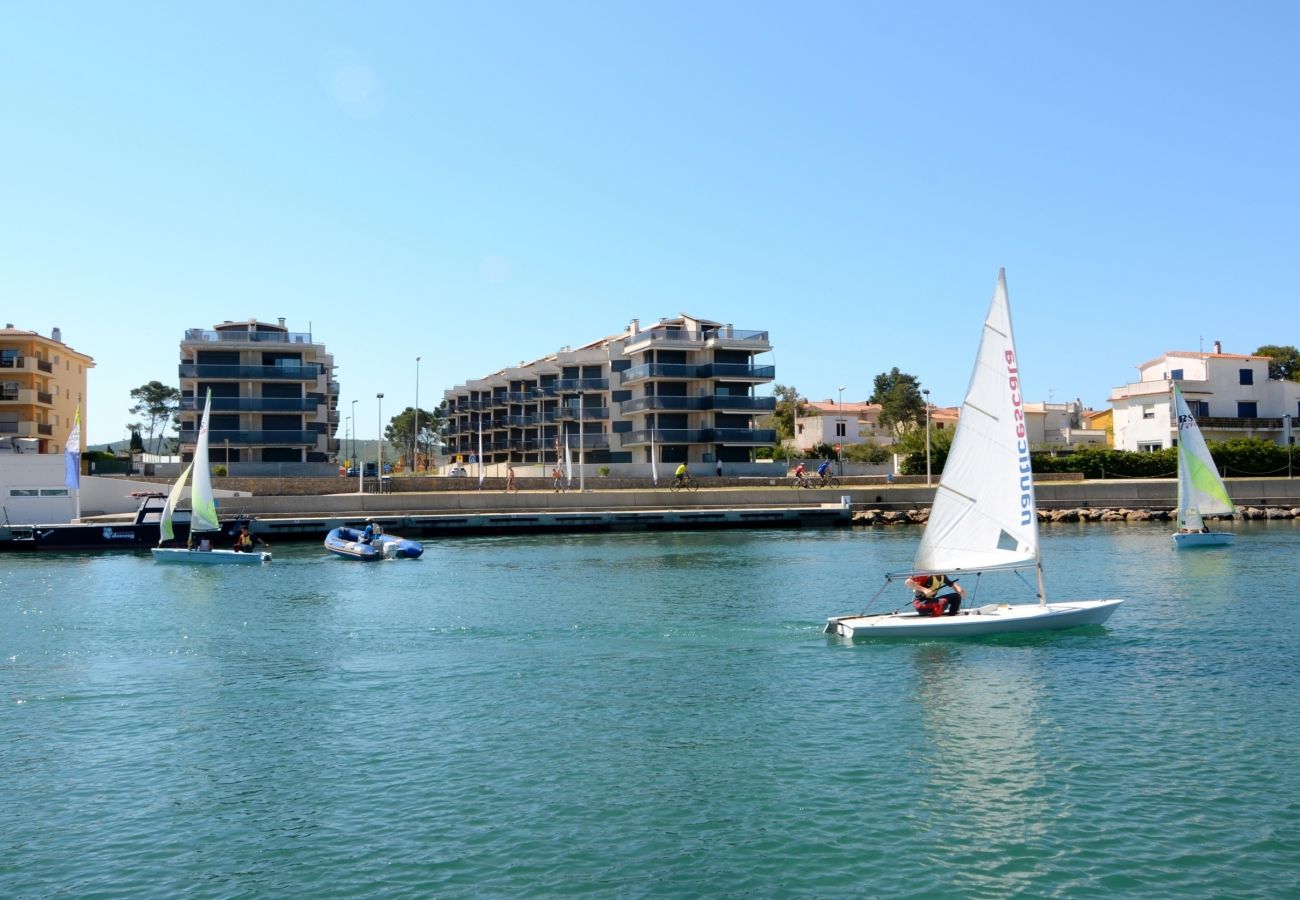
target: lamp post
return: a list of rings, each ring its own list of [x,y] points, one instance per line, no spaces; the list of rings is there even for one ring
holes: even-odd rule
[[[838,464],[840,477],[843,477],[843,443],[847,436],[847,428],[844,422],[843,413],[842,395],[845,388],[844,386],[838,386],[839,398],[839,412],[837,426],[837,432],[842,428],[845,434],[841,435],[837,434],[838,440],[836,445],[837,449]]]
[[[932,482],[931,475],[931,452],[930,429],[930,408],[928,399],[930,392],[928,389],[922,389],[925,405],[925,433],[926,455],[926,482],[927,486],[931,486]]]
[[[348,460],[349,465],[353,463],[350,453],[351,449],[350,445],[351,427],[352,418],[349,416],[345,418],[345,433],[343,445],[343,451]]]
[[[358,493],[363,493],[363,468],[356,456],[356,450],[357,432],[359,428],[359,421],[356,417],[356,407],[357,399],[350,402],[352,405],[352,421],[353,425],[351,458],[358,471]]]
[[[419,451],[419,368],[421,357],[417,355],[416,360],[416,379],[415,402],[414,424],[413,433],[413,444],[412,471],[418,470]]]
[[[583,406],[584,392],[581,386],[578,391],[578,438],[580,455],[579,464],[580,486],[580,492],[585,492],[585,440],[583,424],[583,419],[584,413]]]
[[[378,429],[378,433],[377,452],[376,493],[378,493],[378,488],[382,481],[382,460],[383,440],[382,417],[382,400],[385,395],[381,392],[376,394],[378,405],[377,423]]]

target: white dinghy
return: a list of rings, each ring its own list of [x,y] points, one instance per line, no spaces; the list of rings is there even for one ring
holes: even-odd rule
[[[193,460],[184,470],[169,494],[160,520],[160,544],[175,539],[172,523],[173,514],[192,472],[190,547],[154,547],[151,551],[156,562],[204,565],[235,564],[240,565],[258,564],[271,561],[271,553],[266,551],[240,552],[212,548],[211,538],[222,531],[217,516],[208,463],[209,421],[211,394],[210,388],[207,393]]]
[[[824,632],[849,638],[912,637],[954,637],[1051,630],[1104,623],[1123,600],[1111,599],[1047,602],[1040,555],[1036,504],[1025,424],[1019,366],[1015,348],[1004,270],[1000,270],[964,404],[911,574],[940,573],[950,575],[1034,568],[1037,574],[1037,603],[996,603],[960,610],[956,615],[924,616],[910,610],[846,615],[828,619]]]
[[[1229,545],[1236,539],[1234,532],[1212,531],[1204,524],[1203,515],[1234,515],[1235,507],[1219,474],[1202,434],[1176,381],[1172,381],[1171,385],[1178,431],[1178,483],[1177,532],[1172,536],[1177,549]]]

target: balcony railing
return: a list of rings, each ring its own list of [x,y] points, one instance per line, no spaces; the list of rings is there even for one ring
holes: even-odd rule
[[[37,403],[49,405],[53,405],[53,393],[37,391],[36,394]]]
[[[307,344],[313,343],[310,333],[275,332],[261,331],[236,331],[230,332],[199,329],[186,329],[185,342],[250,343],[274,343]]]
[[[767,331],[740,330],[729,327],[711,327],[700,330],[691,330],[660,328],[653,328],[640,332],[626,341],[625,346],[663,343],[680,346],[688,344],[702,345],[706,342],[719,342],[733,344],[755,345],[765,347],[769,346],[769,336]]]
[[[578,379],[557,379],[555,383],[555,390],[560,392],[573,393],[588,391],[604,391],[609,389],[609,378],[580,378]]]
[[[620,403],[620,414],[627,415],[644,410],[683,411],[705,411],[714,409],[760,411],[770,411],[775,409],[776,397],[757,397],[737,395],[709,395],[700,397],[658,396],[638,398]]]
[[[620,373],[621,384],[627,384],[650,378],[679,379],[694,379],[698,377],[699,366],[692,364],[647,364],[632,367]]]
[[[276,446],[295,445],[303,445],[316,446],[318,434],[307,430],[279,430],[263,431],[225,430],[221,431],[213,430],[209,432],[209,446],[213,448],[228,442],[232,445],[272,445]],[[194,444],[197,440],[197,432],[192,429],[182,429],[179,440],[186,444]]]
[[[316,412],[321,403],[313,399],[301,398],[254,398],[232,397],[212,397],[212,409],[216,411],[267,412]],[[186,411],[203,409],[203,400],[192,397],[182,397],[180,409]]]
[[[777,440],[775,429],[725,429],[645,429],[622,434],[622,442],[624,446],[648,444],[652,442],[663,444],[711,444],[756,445],[764,446],[775,444]]]
[[[572,407],[556,407],[548,418],[554,421],[601,420],[609,418],[609,407],[582,407],[581,409]]]
[[[714,378],[736,380],[772,380],[775,376],[775,366],[756,366],[743,364],[713,363],[700,366],[699,377],[704,378]]]
[[[222,380],[254,380],[261,381],[274,380],[315,381],[322,373],[322,367],[317,364],[307,364],[295,366],[250,366],[183,363],[179,366],[180,378]]]
[[[1235,417],[1206,417],[1196,417],[1197,425],[1203,430],[1227,430],[1280,431],[1283,427],[1283,420],[1279,418]]]
[[[27,369],[34,368],[42,372],[53,373],[53,364],[49,362],[32,357],[15,356],[0,357],[0,368],[12,368]]]

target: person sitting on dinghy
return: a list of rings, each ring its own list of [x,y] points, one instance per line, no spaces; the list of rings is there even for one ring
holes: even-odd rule
[[[250,533],[248,524],[242,524],[233,549],[237,552],[253,552],[255,541],[265,546],[265,541],[259,538],[256,538]]]
[[[964,589],[944,574],[914,575],[906,580],[905,585],[914,591],[913,606],[921,616],[957,615],[964,596]],[[953,591],[940,596],[938,592],[948,587]]]
[[[382,526],[375,522],[373,518],[368,518],[367,523],[361,537],[361,543],[366,544],[371,543],[373,539],[383,534]]]

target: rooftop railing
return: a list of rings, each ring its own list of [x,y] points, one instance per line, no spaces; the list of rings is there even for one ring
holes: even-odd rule
[[[308,344],[313,343],[310,333],[277,332],[265,331],[216,331],[200,329],[186,329],[185,334],[185,342],[244,343],[269,343]]]

